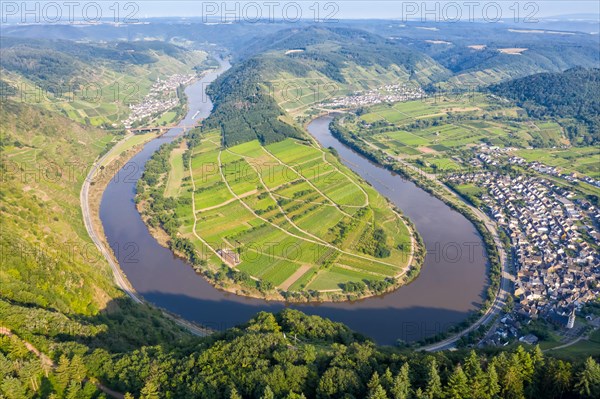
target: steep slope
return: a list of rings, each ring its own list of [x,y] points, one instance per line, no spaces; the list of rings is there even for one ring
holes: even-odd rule
[[[489,87],[490,91],[495,94],[513,100],[520,106],[524,108],[531,117],[542,118],[550,117],[560,119],[568,126],[567,131],[572,142],[587,145],[594,145],[600,142],[600,99],[598,95],[600,91],[600,69],[573,68],[561,73],[543,73],[509,81]],[[583,129],[573,125],[568,121],[574,121],[583,124]]]
[[[210,92],[215,104],[215,113],[205,122],[208,128],[220,127],[223,131],[225,145],[232,145],[259,138],[263,144],[280,140],[286,137],[300,137],[297,129],[285,125],[286,117],[301,115],[317,104],[327,99],[356,91],[376,88],[386,84],[409,83],[417,85],[430,83],[449,76],[448,72],[429,57],[402,45],[364,31],[342,28],[313,27],[282,31],[251,44],[240,56],[242,61],[211,85]]]
[[[10,37],[0,37],[0,67],[4,82],[15,90],[2,90],[2,96],[40,106],[52,111],[56,111],[78,122],[103,127],[118,127],[120,123],[129,113],[129,105],[141,102],[150,91],[157,78],[178,74],[194,74],[205,67],[206,53],[199,51],[191,51],[171,44],[158,41],[95,43],[78,43],[62,40],[25,39]]]

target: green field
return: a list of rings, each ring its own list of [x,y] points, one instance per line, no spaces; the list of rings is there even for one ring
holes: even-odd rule
[[[519,150],[515,153],[528,161],[537,161],[549,166],[558,167],[567,172],[582,174],[596,179],[600,179],[600,149],[595,147],[583,147],[577,148],[573,147],[568,149],[533,149]]]
[[[398,156],[428,172],[453,171],[469,166],[463,160],[473,154],[464,152],[482,144],[494,146],[516,148],[515,154],[529,161],[539,161],[547,165],[559,167],[568,172],[574,172],[595,178],[600,176],[600,151],[593,147],[571,147],[558,122],[543,120],[530,120],[523,117],[524,111],[517,107],[500,102],[493,97],[479,93],[449,97],[434,97],[413,101],[375,105],[359,116],[346,118],[344,125],[364,138],[367,142],[393,156]]]
[[[198,251],[210,258],[249,275],[253,279],[270,283],[273,287],[293,291],[343,291],[348,282],[367,283],[402,276],[411,259],[411,239],[409,230],[403,220],[373,188],[361,181],[333,155],[311,143],[290,139],[264,146],[255,141],[224,149],[220,145],[220,135],[213,132],[204,135],[200,144],[191,150],[191,173],[180,164],[180,149],[176,148],[171,154],[171,168],[166,185],[165,195],[178,197],[193,192],[195,216],[190,205],[185,211],[177,210],[180,226],[179,233],[194,242]],[[240,259],[234,259],[223,253],[237,253]],[[376,234],[374,226],[381,228]]]

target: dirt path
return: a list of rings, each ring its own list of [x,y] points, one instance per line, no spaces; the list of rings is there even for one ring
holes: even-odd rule
[[[311,265],[303,265],[282,283],[278,287],[284,290],[288,290],[291,285],[292,285],[301,277],[308,271],[311,269]]]
[[[33,353],[35,356],[39,358],[43,366],[49,367],[52,369],[56,369],[56,364],[46,355],[37,349],[34,345],[27,341],[22,339],[15,334],[9,329],[4,327],[0,327],[0,335],[4,335],[10,337],[15,337],[21,341],[25,346],[29,352]],[[87,381],[93,384],[99,389],[108,395],[114,398],[119,399],[123,399],[124,395],[107,387],[102,384],[98,382],[92,381],[87,378],[83,381]]]
[[[223,151],[221,149],[218,156],[218,163],[221,177],[229,191],[235,198],[239,200],[240,204],[250,212],[257,218],[290,236],[297,239],[309,242],[313,244],[325,246],[341,253],[358,258],[370,261],[371,262],[394,267],[399,266],[386,262],[375,260],[371,258],[343,250],[328,243],[326,245],[322,243],[308,238],[302,237],[288,231],[259,215],[234,192],[226,179],[221,164],[221,155]]]

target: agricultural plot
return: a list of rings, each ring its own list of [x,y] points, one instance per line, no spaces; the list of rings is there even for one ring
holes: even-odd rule
[[[176,149],[171,155],[171,171],[166,186],[169,193],[177,197],[192,196],[193,205],[176,212],[180,216],[179,234],[190,239],[197,251],[214,258],[219,253],[220,262],[238,271],[247,273],[254,280],[268,282],[271,286],[287,291],[315,290],[340,291],[350,282],[381,281],[403,275],[412,260],[411,233],[402,219],[374,189],[362,182],[327,151],[303,141],[288,139],[262,147],[256,140],[229,148],[221,148],[219,134],[212,132],[204,135],[200,144],[192,149],[189,164],[184,166],[185,174],[179,179],[177,170],[181,170]],[[180,187],[176,190],[170,182],[178,180]]]
[[[568,172],[582,174],[596,179],[600,178],[600,149],[593,147],[587,147],[575,148],[565,149],[528,149],[516,151],[516,154],[530,162],[537,161],[547,165],[557,167]]]
[[[516,119],[524,114],[522,109],[502,103],[493,98],[479,93],[448,98],[439,97],[389,104],[380,104],[372,107],[358,118],[350,128],[361,135],[365,140],[389,154],[399,156],[409,162],[416,163],[427,172],[459,170],[461,166],[461,151],[484,143],[501,147],[527,148],[533,145],[549,147],[569,144],[557,122]],[[578,171],[594,174],[594,164],[582,155]],[[554,163],[561,163],[557,158]]]

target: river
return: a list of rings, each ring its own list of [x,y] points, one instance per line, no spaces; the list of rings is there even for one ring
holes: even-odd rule
[[[331,118],[327,116],[316,119],[308,125],[308,131],[325,147],[335,147],[345,164],[398,206],[413,222],[423,238],[428,252],[421,273],[414,282],[386,295],[351,302],[312,304],[288,304],[244,297],[218,290],[201,277],[184,261],[174,256],[170,250],[161,246],[150,234],[135,206],[134,200],[136,183],[142,174],[145,163],[162,144],[171,141],[183,132],[181,128],[174,128],[161,137],[151,141],[125,165],[104,191],[100,207],[100,216],[108,241],[131,285],[149,302],[192,321],[220,330],[245,322],[259,311],[277,311],[287,306],[344,323],[351,328],[372,338],[381,344],[394,344],[397,339],[412,341],[438,333],[465,319],[469,312],[480,305],[486,284],[486,260],[481,239],[473,225],[463,216],[412,183],[382,168],[349,149],[332,136],[328,128]],[[218,73],[210,73],[187,88],[188,113],[179,125],[191,125],[194,118],[205,118],[210,114],[212,104],[205,94],[206,86],[217,77]],[[221,64],[221,72],[230,66],[224,60]]]

